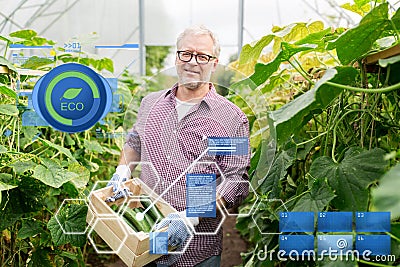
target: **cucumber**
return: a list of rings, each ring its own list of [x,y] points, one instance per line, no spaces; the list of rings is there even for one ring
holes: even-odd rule
[[[138,227],[136,227],[125,217],[123,217],[123,219],[125,222],[126,223],[127,223],[129,227],[133,229],[135,232],[139,232],[137,228]]]
[[[118,206],[115,204],[111,205],[110,207],[113,211],[117,211],[118,210]]]
[[[129,206],[125,205],[125,211],[123,214],[123,216],[135,226],[138,231],[149,232],[149,227],[144,219],[142,221],[138,221],[136,218],[136,213],[134,209],[130,209]]]
[[[154,219],[153,219],[149,213],[150,212],[147,212],[144,214],[145,218],[146,221],[150,227],[150,228],[154,228],[153,227],[155,223]],[[140,212],[142,212],[143,214],[144,210],[143,208],[139,208]]]
[[[143,232],[150,232],[152,227],[152,224],[149,223],[147,218],[146,217],[147,214],[145,214],[144,219],[141,221],[139,221],[135,220],[140,223],[142,228]],[[133,211],[135,214],[136,216],[136,213],[144,213],[142,212],[144,211],[139,208],[134,208]],[[154,220],[153,223],[154,225]]]
[[[155,221],[159,220],[160,221],[164,218],[163,214],[159,211],[156,205],[153,205],[146,214],[148,213],[152,218]],[[141,195],[140,199],[142,206],[143,204],[144,209],[147,209],[151,204],[151,200],[148,196],[144,195]]]

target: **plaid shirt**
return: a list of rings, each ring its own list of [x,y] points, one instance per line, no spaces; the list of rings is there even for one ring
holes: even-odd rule
[[[177,183],[163,195],[163,199],[179,211],[186,209],[186,173],[214,173],[217,177],[217,194],[221,195],[227,203],[226,209],[239,205],[248,194],[248,183],[242,183],[249,178],[247,172],[250,161],[250,152],[246,155],[214,156],[204,152],[207,148],[207,137],[249,137],[249,123],[244,113],[235,105],[223,97],[217,94],[214,87],[210,82],[210,89],[206,96],[197,104],[178,122],[175,99],[177,84],[171,88],[147,95],[142,101],[135,124],[129,133],[126,143],[141,155],[141,162],[151,162],[157,172],[159,180],[149,164],[141,164],[141,179],[158,194],[162,194],[177,177],[182,176]],[[186,251],[173,266],[193,266],[212,256],[222,254],[222,228],[214,234],[222,218],[218,214],[216,218],[203,218],[196,228],[196,232],[211,233],[207,235],[199,235],[195,234]],[[186,169],[192,164],[192,169]],[[193,165],[194,160],[198,162]]]

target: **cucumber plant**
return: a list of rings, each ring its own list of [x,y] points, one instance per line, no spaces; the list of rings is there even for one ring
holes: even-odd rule
[[[104,120],[108,123],[104,125],[99,124],[85,132],[73,134],[58,132],[49,127],[36,127],[22,126],[22,116],[28,103],[26,99],[17,96],[17,86],[19,82],[21,90],[33,89],[33,76],[20,74],[18,69],[6,59],[8,48],[11,44],[38,45],[51,45],[55,48],[50,53],[55,59],[31,57],[20,67],[32,70],[47,71],[64,62],[77,62],[99,70],[113,71],[113,62],[107,58],[98,59],[83,51],[76,55],[66,52],[53,41],[37,35],[34,30],[23,30],[0,37],[0,42],[4,42],[7,48],[0,58],[0,211],[1,218],[0,223],[0,266],[22,266],[28,263],[29,266],[84,266],[90,259],[89,255],[96,252],[88,245],[86,234],[63,234],[63,229],[68,229],[67,232],[83,233],[86,226],[86,217],[87,207],[80,202],[61,206],[65,199],[85,199],[96,181],[107,179],[112,175],[112,167],[117,165],[121,143],[116,139],[98,139],[96,129],[100,128],[107,133],[123,125],[123,114],[109,114]],[[125,72],[120,80],[119,93],[129,96],[138,84]]]
[[[399,207],[400,197],[392,188],[398,184],[399,174],[394,174],[399,167],[400,153],[400,110],[399,99],[400,85],[396,71],[400,57],[395,54],[368,66],[365,59],[371,54],[392,49],[400,44],[400,10],[389,10],[389,4],[385,1],[356,1],[351,5],[344,6],[363,15],[358,25],[350,29],[325,27],[321,21],[306,23],[296,23],[283,27],[273,27],[272,32],[253,44],[244,46],[238,60],[230,65],[250,77],[237,83],[255,84],[253,90],[262,94],[267,101],[261,104],[268,115],[269,123],[265,128],[270,130],[276,143],[277,150],[270,165],[267,161],[268,143],[261,140],[252,143],[253,153],[251,160],[250,181],[256,193],[249,196],[240,208],[241,213],[247,214],[258,199],[256,208],[251,215],[238,217],[237,227],[250,244],[250,251],[243,254],[243,266],[333,266],[331,262],[281,262],[276,258],[259,259],[258,252],[266,246],[271,250],[279,251],[278,236],[266,233],[279,233],[278,211],[390,211],[392,216],[391,232],[392,252],[396,259],[385,264],[396,265],[400,263],[400,211]],[[371,265],[376,263],[360,261],[338,263],[342,266]],[[261,130],[253,122],[252,138]],[[270,201],[278,199],[283,201]]]

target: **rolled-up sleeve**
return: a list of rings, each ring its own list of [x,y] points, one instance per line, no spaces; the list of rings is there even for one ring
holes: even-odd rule
[[[125,145],[129,146],[130,148],[135,150],[138,154],[141,154],[141,146],[140,133],[144,126],[143,123],[143,114],[145,113],[146,103],[146,97],[144,97],[141,102],[137,115],[137,118],[133,126],[128,132],[126,138]]]
[[[237,155],[219,156],[218,160],[218,164],[222,172],[224,180],[217,188],[217,193],[222,196],[226,203],[225,209],[226,207],[228,209],[239,206],[247,196],[249,192],[248,171],[250,167],[250,157],[249,134],[249,126],[247,118],[246,118],[238,129],[235,137],[246,137],[248,141],[247,154],[243,155]]]
[[[140,137],[138,133],[135,129],[135,125],[132,129],[131,128],[127,134],[125,145],[127,145],[131,148],[135,150],[138,154],[141,154],[141,146]]]

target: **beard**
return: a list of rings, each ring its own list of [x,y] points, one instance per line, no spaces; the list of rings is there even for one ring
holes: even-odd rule
[[[206,84],[210,81],[211,75],[211,73],[205,77],[197,77],[199,78],[190,77],[186,76],[183,72],[179,77],[178,80],[179,84],[183,85],[186,88],[190,90],[195,90],[202,86],[202,85]]]
[[[201,81],[188,81],[184,82],[180,82],[180,84],[184,86],[186,88],[190,90],[194,90],[197,89],[207,82]]]

